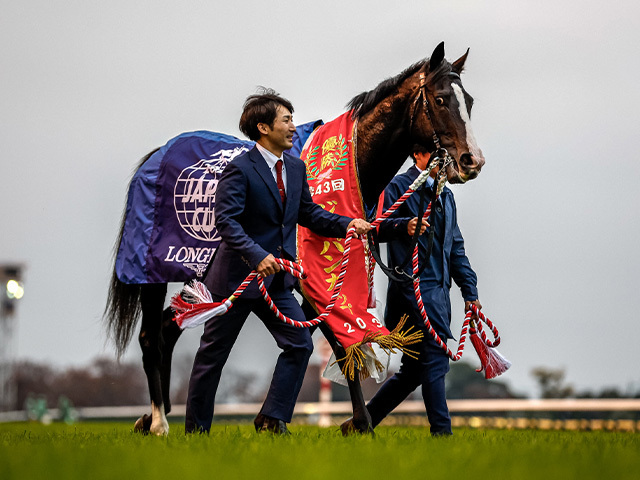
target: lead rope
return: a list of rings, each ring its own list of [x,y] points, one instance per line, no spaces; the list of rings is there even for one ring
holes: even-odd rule
[[[492,378],[502,373],[510,367],[510,363],[496,351],[487,350],[500,345],[500,338],[498,329],[481,311],[477,306],[472,304],[464,319],[457,351],[455,356],[432,326],[424,307],[420,287],[419,250],[417,243],[413,250],[412,263],[413,274],[412,279],[415,297],[424,323],[429,334],[433,339],[452,361],[459,361],[462,357],[468,332],[472,335],[473,344],[480,358],[482,366],[478,371],[485,370],[485,378]],[[435,157],[409,188],[405,194],[401,197],[379,218],[372,222],[372,226],[377,227],[385,219],[394,213],[406,200],[412,194],[421,186],[434,168],[442,161],[443,164],[436,178],[436,194],[434,200],[437,201],[446,183],[446,167],[452,160],[448,153],[445,149],[441,149],[443,158]],[[431,201],[423,214],[422,223],[427,223],[430,216],[433,201]],[[494,338],[493,342],[489,340],[482,326],[483,321],[492,332]],[[476,314],[477,320],[471,318]]]
[[[250,273],[231,296],[220,302],[214,302],[210,293],[202,282],[194,280],[187,285],[172,298],[170,306],[175,312],[173,319],[182,329],[189,328],[194,328],[204,323],[211,318],[225,314],[232,306],[234,301],[239,298],[253,280],[257,278],[258,286],[263,297],[277,317],[284,322],[298,328],[310,327],[318,324],[328,316],[333,308],[337,299],[340,295],[349,259],[350,247],[353,232],[356,230],[352,227],[348,231],[344,241],[344,249],[340,267],[340,271],[329,302],[324,312],[313,319],[301,321],[289,318],[280,312],[268,293],[263,280],[255,270]],[[379,218],[373,222],[372,226],[376,227],[385,219],[394,213],[427,179],[430,172],[435,165],[420,174],[405,193]],[[305,278],[302,267],[296,263],[285,259],[275,258],[285,271],[301,279]],[[372,268],[369,273],[368,280],[372,282]],[[371,262],[372,267],[376,262]]]
[[[348,263],[352,236],[355,230],[352,226],[348,231],[344,241],[344,249],[340,266],[340,271],[329,302],[324,312],[313,319],[301,321],[290,318],[281,313],[266,290],[263,279],[255,270],[250,273],[230,297],[219,302],[214,302],[210,293],[202,282],[195,280],[186,286],[172,298],[170,306],[176,312],[173,319],[182,329],[189,328],[194,328],[204,323],[211,318],[225,314],[232,306],[234,301],[240,297],[253,280],[257,279],[259,290],[271,309],[280,320],[297,328],[304,328],[317,325],[329,315],[341,293],[344,277]],[[385,219],[394,213],[427,179],[431,171],[438,164],[435,160],[430,167],[419,175],[409,187],[407,191],[379,218],[373,222],[372,226],[376,227]],[[276,262],[287,272],[301,279],[306,278],[302,267],[297,263],[281,258],[275,258]],[[373,278],[370,271],[369,279]]]
[[[254,270],[248,275],[231,296],[221,302],[214,302],[205,285],[195,280],[172,298],[171,305],[175,312],[174,319],[182,329],[197,327],[213,317],[223,315],[232,307],[234,301],[240,297],[253,280],[257,279],[259,290],[272,311],[282,321],[297,328],[307,328],[319,324],[330,314],[341,291],[349,259],[352,234],[356,231],[353,227],[348,230],[344,243],[344,250],[340,266],[340,271],[329,302],[324,312],[313,319],[301,321],[290,318],[280,312],[267,291],[262,277]],[[497,346],[500,342],[499,332],[492,322],[473,304],[463,323],[457,354],[455,356],[434,330],[426,313],[420,290],[418,245],[415,245],[412,259],[414,291],[421,315],[429,333],[435,341],[453,361],[458,361],[462,356],[470,325],[480,336],[484,344],[489,347]],[[427,169],[422,172],[399,199],[377,219],[371,223],[374,228],[394,213],[426,180],[439,161],[437,156]],[[306,278],[303,268],[297,263],[277,257],[276,262],[287,272],[300,279]],[[446,176],[438,174],[437,201],[446,181]],[[494,341],[490,341],[483,330],[481,322],[486,323],[493,333]],[[432,206],[431,201],[423,215],[423,222],[427,221],[430,215]],[[480,321],[470,320],[474,312]]]
[[[455,362],[461,359],[464,350],[466,338],[470,325],[472,333],[480,335],[482,342],[488,347],[492,348],[498,346],[500,343],[499,331],[491,321],[486,317],[476,305],[472,304],[469,311],[466,313],[461,332],[457,352],[455,355],[453,353],[443,341],[432,326],[425,310],[420,288],[420,278],[416,273],[418,270],[418,249],[416,245],[412,259],[412,263],[414,274],[413,284],[415,297],[423,320],[429,334],[433,339],[446,353],[451,360]],[[490,328],[494,337],[493,342],[488,339],[482,327],[482,321]],[[478,320],[472,320],[473,313],[477,315]],[[431,210],[429,205],[428,211]]]
[[[262,296],[278,319],[296,328],[307,328],[319,324],[330,314],[341,291],[349,259],[350,245],[355,228],[351,227],[347,232],[344,242],[344,250],[340,267],[340,271],[329,302],[324,312],[310,320],[299,321],[288,317],[280,312],[267,291],[262,277],[254,270],[248,275],[231,296],[221,302],[214,302],[209,291],[203,283],[194,280],[173,297],[170,306],[175,312],[173,319],[181,329],[197,327],[211,318],[225,314],[233,305],[234,301],[240,297],[252,281],[257,278],[258,286]],[[414,293],[425,325],[432,338],[445,352],[452,361],[459,361],[463,354],[467,335],[470,331],[472,342],[481,361],[479,372],[484,370],[486,378],[492,378],[506,371],[512,364],[492,348],[500,344],[500,336],[497,328],[475,305],[466,313],[456,355],[451,351],[433,328],[425,311],[420,288],[418,244],[415,244],[412,260]],[[371,223],[374,228],[391,215],[424,183],[440,159],[436,157],[426,170],[422,172],[399,199],[377,219]],[[276,258],[276,262],[287,272],[300,279],[307,278],[302,266],[286,259]],[[436,181],[438,182],[436,200],[440,195],[446,181],[445,168],[441,168]],[[481,322],[485,323],[490,329],[494,337],[493,342],[488,339]],[[423,222],[427,222],[431,212],[432,201],[423,214]],[[375,263],[369,251],[371,269],[367,280],[372,281],[372,273]],[[473,313],[477,315],[478,320],[472,320]]]
[[[468,333],[471,337],[472,343],[481,362],[481,367],[475,371],[484,371],[485,378],[493,378],[503,373],[511,366],[510,362],[494,349],[501,341],[497,327],[488,319],[476,305],[470,304],[470,310],[466,312],[462,327],[456,355],[451,351],[432,326],[425,310],[420,288],[418,243],[414,248],[412,260],[414,294],[425,326],[429,334],[438,345],[453,362],[458,361],[462,358]],[[438,182],[435,201],[439,198],[446,182],[446,176],[442,175],[444,168],[439,173],[436,182]],[[490,342],[482,326],[482,322],[486,324],[492,332],[494,340]],[[431,212],[432,202],[430,202],[424,213],[422,221],[427,222]],[[478,319],[472,319],[475,313]]]
[[[272,311],[280,320],[297,328],[306,328],[319,324],[330,314],[341,291],[346,268],[348,264],[352,237],[356,228],[350,227],[344,240],[344,250],[340,267],[340,271],[329,302],[324,312],[313,319],[301,321],[289,318],[280,312],[267,291],[263,279],[255,270],[250,273],[231,296],[220,302],[214,302],[209,291],[203,283],[196,280],[187,285],[172,298],[170,306],[175,312],[173,319],[179,325],[181,329],[197,327],[211,318],[225,314],[232,306],[234,301],[240,297],[252,281],[257,278],[259,290]],[[281,258],[275,258],[276,262],[287,272],[300,279],[306,278],[303,268],[297,263]]]

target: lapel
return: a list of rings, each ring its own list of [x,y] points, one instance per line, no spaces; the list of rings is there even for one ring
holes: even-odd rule
[[[278,191],[276,182],[266,162],[257,147],[255,147],[249,152],[249,156],[253,163],[254,168],[266,185],[271,193],[275,202],[279,207],[280,211],[282,211],[282,202]]]
[[[303,184],[302,179],[299,174],[299,170],[295,168],[295,163],[293,157],[284,152],[283,159],[286,170],[287,177],[286,182],[287,199],[285,213],[291,209],[294,202],[291,200],[296,200],[299,195],[300,186]]]

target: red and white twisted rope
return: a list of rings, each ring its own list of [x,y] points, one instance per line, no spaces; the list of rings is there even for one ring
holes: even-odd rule
[[[229,298],[219,302],[213,302],[211,295],[201,282],[195,281],[184,287],[182,291],[174,296],[171,302],[171,306],[175,312],[174,319],[181,328],[193,328],[205,322],[212,317],[223,315],[232,307],[234,301],[239,298],[252,281],[257,278],[260,291],[272,310],[279,319],[295,327],[302,328],[317,325],[329,315],[340,295],[344,277],[349,258],[351,238],[355,230],[352,226],[348,231],[344,241],[344,249],[339,272],[329,303],[324,311],[314,319],[301,321],[288,318],[280,312],[266,290],[263,280],[255,270],[251,272]],[[403,195],[379,218],[371,224],[374,228],[391,215],[427,180],[430,172],[437,164],[436,162],[418,176]],[[302,269],[298,264],[284,259],[276,258],[277,262],[288,272],[301,279]],[[373,279],[373,268],[376,262],[370,257],[371,267],[369,271],[368,282],[370,286]]]
[[[348,231],[344,241],[344,249],[340,267],[340,271],[329,302],[324,312],[312,320],[299,321],[292,319],[282,314],[268,294],[262,278],[258,277],[258,284],[263,297],[271,309],[278,318],[284,322],[298,328],[303,328],[313,326],[318,324],[326,318],[331,312],[341,292],[344,277],[349,258],[350,246],[352,233],[356,230],[352,227]],[[393,205],[371,224],[375,228],[386,218],[390,216],[426,181],[431,171],[438,164],[435,161],[431,166],[420,174],[409,187],[408,189]],[[371,267],[368,274],[368,282],[371,286],[373,279],[373,270],[375,263],[373,256],[369,254]]]
[[[263,279],[259,277],[258,282],[259,288],[265,300],[269,305],[271,309],[278,318],[284,322],[297,328],[304,328],[316,325],[323,321],[331,312],[341,292],[345,274],[349,259],[349,255],[351,247],[352,234],[356,231],[352,226],[347,232],[344,242],[344,250],[340,266],[340,271],[333,289],[332,295],[326,309],[314,319],[301,321],[292,319],[282,314],[269,295],[264,285]]]
[[[281,313],[266,291],[263,280],[258,277],[258,282],[260,290],[271,309],[279,319],[295,327],[302,328],[317,325],[329,315],[334,306],[336,301],[340,294],[346,269],[348,263],[352,233],[356,230],[352,227],[347,233],[344,243],[344,249],[340,267],[340,271],[329,302],[324,312],[312,320],[298,321],[290,318]],[[438,164],[435,162],[427,169],[420,174],[409,187],[407,191],[386,211],[378,218],[371,223],[372,227],[377,227],[382,221],[390,216],[426,181],[431,171]],[[370,268],[368,275],[368,284],[371,285],[373,281],[373,270],[375,266],[375,261],[372,254],[369,253]]]
[[[344,241],[344,249],[340,267],[340,271],[334,287],[330,301],[324,312],[313,319],[300,321],[289,318],[280,312],[268,293],[263,280],[255,270],[250,273],[230,297],[220,302],[213,302],[211,295],[201,282],[194,281],[173,297],[171,305],[175,312],[174,319],[181,328],[193,328],[216,316],[222,315],[230,309],[234,301],[241,296],[251,282],[257,278],[259,288],[263,297],[276,316],[281,320],[297,328],[304,328],[313,326],[318,324],[328,316],[333,308],[341,292],[342,287],[351,248],[351,240],[356,228],[350,227]],[[276,262],[287,272],[301,279],[306,278],[303,268],[297,263],[281,258],[275,258]]]
[[[200,325],[210,318],[224,314],[230,309],[234,301],[239,298],[252,281],[257,278],[259,288],[263,297],[276,316],[284,322],[297,328],[307,328],[318,324],[330,314],[341,291],[348,263],[352,236],[356,229],[352,227],[348,231],[344,241],[344,249],[339,272],[329,303],[324,311],[314,319],[301,321],[290,318],[280,312],[268,293],[263,280],[255,270],[251,272],[229,298],[217,303],[212,302],[210,294],[200,282],[195,282],[173,298],[171,305],[177,313],[174,318],[182,328],[190,328]],[[420,282],[418,272],[418,245],[416,244],[413,254],[412,263],[414,275],[414,292],[424,322],[429,334],[453,361],[458,361],[462,356],[472,316],[475,313],[480,321],[475,321],[470,325],[474,334],[476,329],[484,344],[489,347],[497,346],[500,342],[498,330],[488,318],[473,304],[465,316],[457,352],[455,356],[432,327],[425,310],[420,289]],[[434,163],[422,172],[399,199],[377,219],[371,223],[374,228],[391,215],[426,181],[431,171],[438,163]],[[287,272],[299,278],[305,278],[305,274],[300,264],[276,257],[276,262]],[[495,337],[493,343],[488,339],[481,325],[481,321],[487,324]],[[427,221],[430,215],[432,206],[430,202],[423,216],[423,222]],[[368,281],[372,281],[374,262],[370,257],[371,266]],[[182,299],[183,294],[189,300],[194,300],[200,303],[191,303]]]
[[[420,287],[419,268],[419,259],[418,244],[415,245],[412,259],[414,293],[422,317],[428,332],[434,340],[446,353],[452,361],[458,361],[462,357],[468,332],[470,322],[473,334],[477,331],[485,345],[489,347],[499,346],[500,340],[499,332],[495,326],[481,311],[476,305],[471,304],[470,309],[466,314],[462,327],[457,352],[455,355],[453,353],[442,340],[432,326],[424,308]],[[482,327],[481,322],[487,323],[494,336],[494,341],[492,342],[488,339]],[[431,213],[432,203],[430,202],[423,216],[423,222],[427,221]],[[473,314],[477,315],[479,321],[471,321]]]
[[[409,187],[407,191],[390,206],[380,217],[375,219],[371,224],[373,228],[377,228],[381,222],[390,216],[425,182],[429,176],[431,171],[437,164],[436,162],[419,174],[419,175]]]

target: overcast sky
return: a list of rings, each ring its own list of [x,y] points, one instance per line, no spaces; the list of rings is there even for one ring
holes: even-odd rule
[[[499,326],[504,341],[499,349],[514,365],[503,378],[521,393],[537,394],[530,372],[536,366],[565,369],[567,381],[579,390],[615,387],[640,391],[637,323],[640,195],[635,184],[640,172],[637,149],[640,103],[637,20],[640,12],[636,1],[565,1],[325,1],[236,2],[115,0],[107,2],[23,0],[3,3],[0,19],[0,197],[3,212],[0,242],[0,263],[24,262],[26,294],[19,306],[13,349],[19,358],[46,361],[58,366],[85,365],[99,355],[113,355],[101,321],[112,264],[112,253],[130,176],[140,157],[181,132],[204,129],[240,136],[237,126],[243,100],[260,85],[272,87],[294,102],[297,123],[337,117],[351,98],[430,54],[443,39],[448,59],[454,60],[471,48],[462,82],[475,99],[472,121],[487,163],[480,176],[468,185],[454,186],[460,224],[472,265],[478,274],[480,298],[486,314]],[[266,330],[258,322],[248,323],[230,361],[238,369],[272,368],[277,350]],[[188,331],[179,343],[179,351],[194,354],[200,332]],[[453,332],[459,332],[463,318],[462,303],[455,291]],[[138,361],[140,349],[134,342],[125,358]],[[470,349],[468,360],[478,362]]]

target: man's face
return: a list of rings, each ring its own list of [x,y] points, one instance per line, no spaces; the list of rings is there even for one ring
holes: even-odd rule
[[[292,139],[295,132],[295,126],[293,122],[293,116],[289,110],[282,105],[278,105],[276,116],[272,126],[265,124],[259,124],[258,127],[262,135],[262,139],[266,145],[263,145],[275,154],[280,155],[285,150],[292,148],[293,144]]]
[[[428,167],[430,159],[430,154],[428,153],[414,152],[414,157],[416,161],[416,166],[422,170],[424,170]],[[430,176],[434,178],[440,168],[438,166],[432,170]]]

